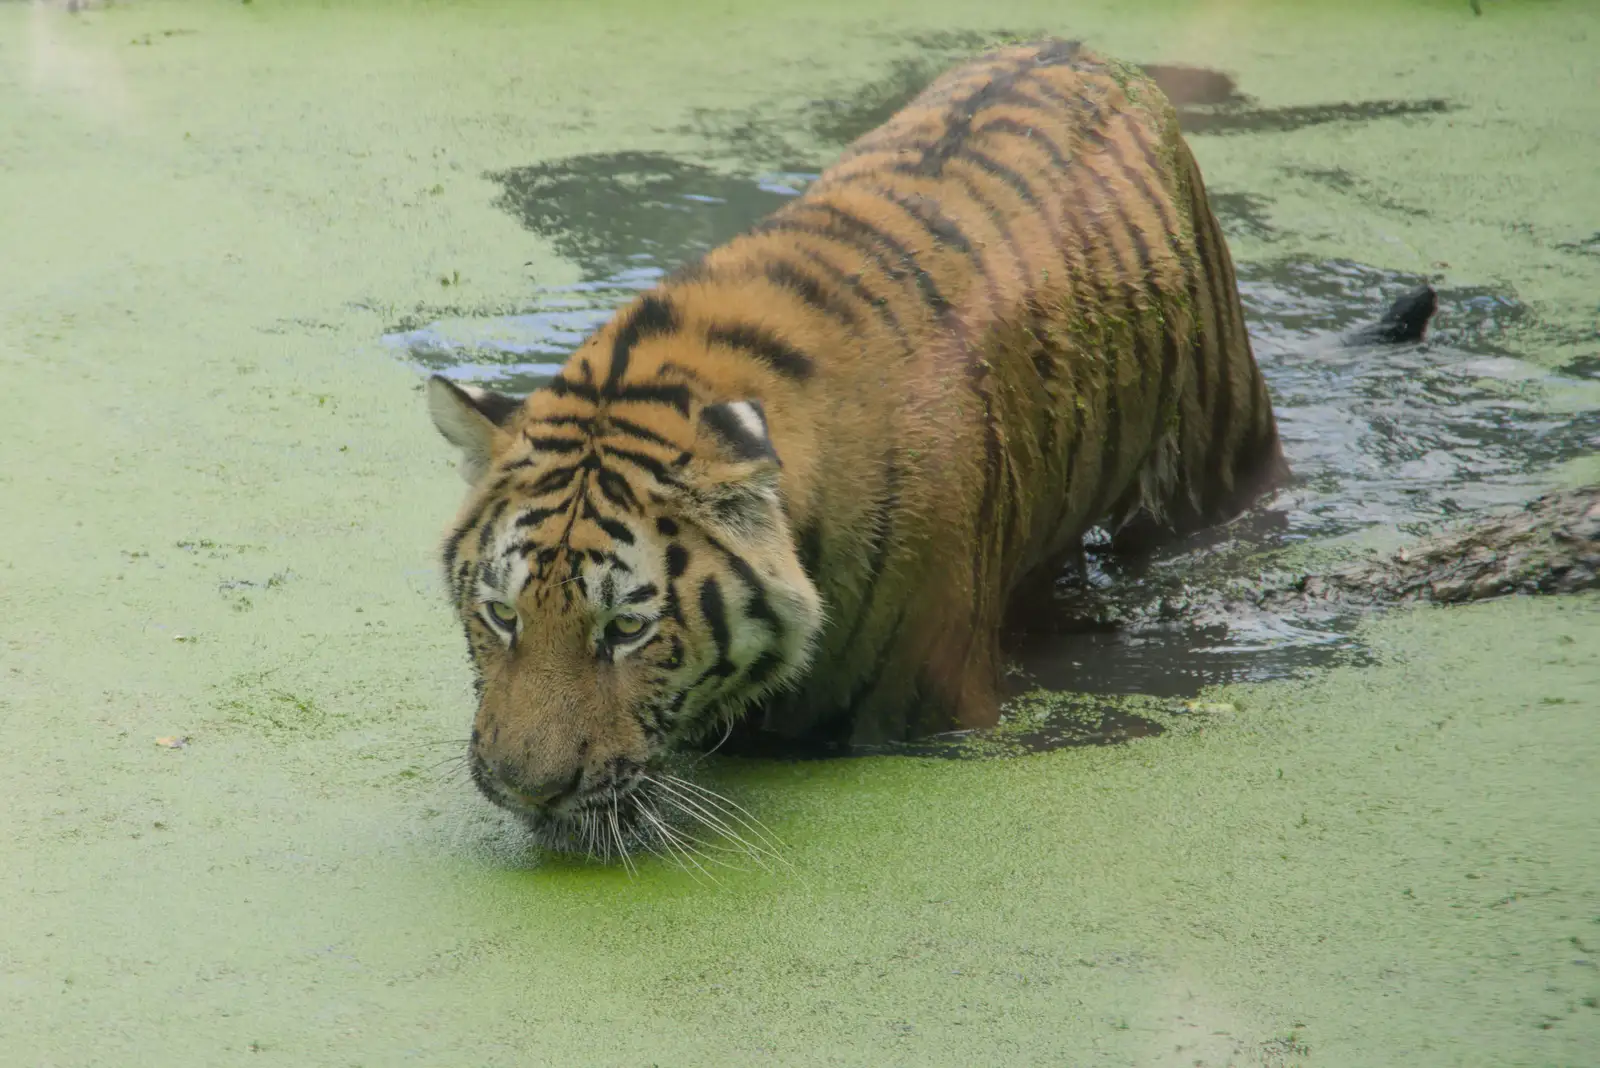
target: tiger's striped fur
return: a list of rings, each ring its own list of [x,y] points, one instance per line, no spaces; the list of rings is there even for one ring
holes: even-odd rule
[[[1050,581],[1093,524],[1145,535],[1185,531],[1235,514],[1285,472],[1268,394],[1249,347],[1229,254],[1170,104],[1147,78],[1070,42],[1050,41],[996,50],[941,77],[883,126],[858,140],[801,198],[623,309],[577,351],[551,383],[522,402],[433,380],[430,399],[439,428],[462,448],[473,491],[444,548],[444,562],[481,679],[472,754],[475,777],[494,801],[526,813],[554,844],[570,844],[594,806],[645,795],[650,767],[671,749],[742,719],[786,737],[827,734],[866,742],[997,720],[1002,615],[1014,593]],[[485,613],[495,600],[516,608],[510,629]]]

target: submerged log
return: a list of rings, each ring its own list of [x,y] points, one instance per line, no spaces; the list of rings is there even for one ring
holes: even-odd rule
[[[1459,524],[1387,555],[1321,574],[1308,574],[1288,584],[1264,589],[1257,605],[1264,608],[1290,607],[1295,601],[1337,601],[1354,606],[1423,602],[1454,604],[1512,594],[1553,594],[1600,588],[1600,484],[1544,494],[1515,512]]]
[[[1457,604],[1513,594],[1560,594],[1600,588],[1600,484],[1546,493],[1516,511],[1464,519],[1402,548],[1322,571],[1287,568],[1280,553],[1258,554],[1242,544],[1154,563],[1121,580],[1091,584],[1084,573],[1057,586],[1048,608],[1040,604],[1017,620],[1017,631],[1065,633],[1112,630],[1135,635],[1181,628],[1236,627],[1267,616],[1312,623],[1409,603]]]

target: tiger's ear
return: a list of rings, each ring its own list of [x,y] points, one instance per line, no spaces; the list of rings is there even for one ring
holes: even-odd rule
[[[704,443],[711,446],[708,452],[719,453],[724,462],[753,465],[774,470],[781,468],[781,463],[772,442],[763,406],[760,401],[751,399],[708,405],[701,409],[699,417],[699,435]]]
[[[744,529],[769,526],[779,501],[781,462],[771,438],[762,402],[751,399],[707,405],[699,413],[696,444],[687,473],[687,485],[711,521]]]
[[[429,412],[434,424],[445,439],[462,451],[458,469],[467,483],[476,483],[489,468],[496,438],[506,424],[523,403],[523,399],[471,386],[460,386],[439,375],[429,378],[426,388]]]

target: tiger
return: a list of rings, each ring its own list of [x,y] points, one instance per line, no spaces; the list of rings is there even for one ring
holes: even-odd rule
[[[472,778],[487,799],[519,816],[552,850],[624,852],[669,832],[661,815],[683,804],[663,769],[735,728],[784,741],[880,742],[996,724],[1001,708],[1002,630],[1009,604],[1049,586],[1096,526],[1132,545],[1178,536],[1237,515],[1288,474],[1268,390],[1250,347],[1230,255],[1172,105],[1147,76],[1072,41],[1050,39],[993,49],[940,76],[884,124],[858,139],[800,195],[753,227],[640,294],[580,344],[550,381],[523,398],[431,377],[427,405],[471,489],[442,546],[443,571],[471,653],[478,703],[467,754]]]

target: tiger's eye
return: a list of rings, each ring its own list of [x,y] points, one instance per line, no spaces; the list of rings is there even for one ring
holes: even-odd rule
[[[610,628],[614,633],[624,637],[629,637],[637,634],[644,629],[646,622],[643,618],[635,616],[618,616],[611,621]]]
[[[487,602],[488,610],[495,620],[507,626],[512,626],[517,622],[518,616],[516,608],[512,605],[505,602],[493,601]]]

